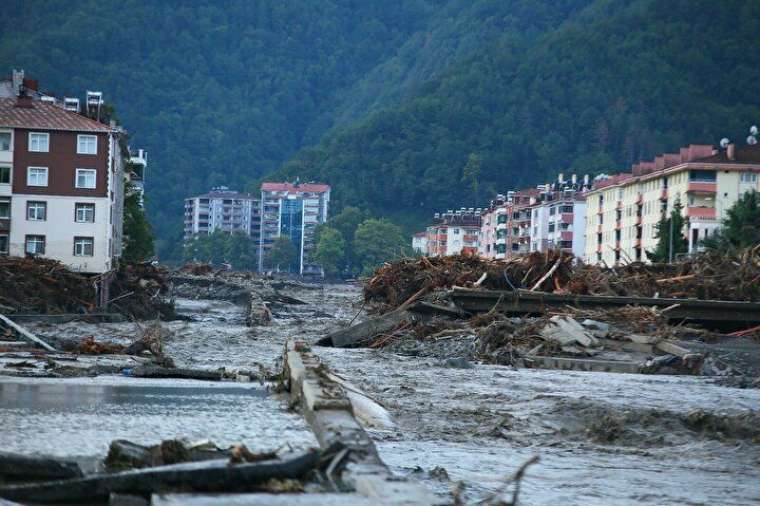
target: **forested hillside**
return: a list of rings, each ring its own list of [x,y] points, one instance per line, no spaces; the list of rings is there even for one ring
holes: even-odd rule
[[[85,89],[102,89],[133,136],[132,145],[149,149],[148,210],[160,239],[157,245],[164,258],[179,245],[183,198],[223,183],[240,189],[254,185],[264,174],[322,180],[333,185],[336,209],[349,204],[410,224],[443,207],[483,204],[494,192],[543,182],[559,171],[585,173],[622,170],[630,163],[691,141],[716,143],[724,135],[741,141],[749,124],[760,119],[760,53],[755,46],[760,30],[760,2],[753,0],[424,0],[227,1],[198,3],[129,0],[37,1],[8,0],[0,17],[0,73],[21,67],[56,93],[82,95]]]
[[[760,53],[753,46],[760,29],[760,2],[735,0],[614,1],[597,1],[561,26],[526,43],[507,34],[427,84],[413,97],[330,134],[316,147],[304,150],[280,172],[331,181],[342,204],[368,206],[376,213],[389,215],[424,214],[450,206],[483,204],[494,191],[543,182],[560,171],[586,173],[623,170],[630,163],[689,142],[716,143],[723,135],[742,141],[748,126],[760,117],[760,97],[757,84],[760,73]]]

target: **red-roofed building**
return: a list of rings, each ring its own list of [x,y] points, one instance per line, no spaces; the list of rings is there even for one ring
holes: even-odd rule
[[[29,87],[36,83],[14,73],[13,78],[0,84],[0,141],[0,253],[17,256],[36,255],[61,261],[71,269],[87,273],[100,273],[110,270],[121,253],[124,187],[123,162],[118,143],[121,130],[90,118],[73,110],[67,110],[64,104]]]
[[[316,226],[327,221],[330,196],[330,185],[318,183],[301,183],[297,181],[293,183],[263,182],[261,188],[261,231],[259,243],[259,270],[272,269],[277,266],[267,265],[267,254],[276,238],[284,236],[292,240],[297,252],[297,263],[290,267],[303,275],[322,275],[322,268],[314,262],[312,257],[315,248],[314,233]]]

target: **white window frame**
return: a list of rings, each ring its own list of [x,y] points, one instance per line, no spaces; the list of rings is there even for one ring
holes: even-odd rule
[[[97,185],[97,170],[93,169],[77,168],[75,172],[75,188],[86,189],[96,189]],[[91,173],[93,178],[92,182],[92,186],[80,186],[79,182],[80,174],[83,175],[90,174]]]
[[[47,167],[39,167],[31,166],[27,168],[27,186],[34,187],[47,187],[49,183],[49,171]],[[42,184],[38,181],[36,182],[32,182],[32,173],[33,169],[35,171],[39,170],[44,171],[44,184]]]
[[[97,149],[98,139],[97,135],[89,135],[81,134],[77,136],[77,154],[90,155],[97,155]]]
[[[752,171],[742,171],[740,174],[740,182],[743,183],[748,183],[752,184],[757,182],[757,173],[756,173]]]
[[[26,217],[27,221],[46,221],[47,213],[47,203],[43,201],[27,201],[26,206]],[[42,210],[42,217],[37,217],[40,209]],[[34,210],[34,216],[33,218],[30,211]]]
[[[95,204],[79,202],[75,204],[75,223],[95,223]],[[91,215],[91,220],[86,219],[88,214]],[[80,219],[80,210],[82,213],[82,219]],[[91,210],[91,213],[86,212],[85,210]]]
[[[74,237],[74,246],[73,255],[76,257],[90,257],[94,256],[94,237]],[[90,248],[90,252],[87,254],[87,246],[91,247]]]
[[[50,144],[50,134],[43,132],[29,132],[28,141],[28,151],[33,152],[49,152]],[[41,149],[39,141],[40,138],[45,138],[45,149]],[[36,143],[32,139],[38,139]],[[36,136],[40,136],[39,138]]]
[[[0,151],[4,152],[8,152],[13,151],[13,132],[11,131],[0,131],[0,135],[5,134],[9,135],[9,145],[7,150],[1,149],[0,147]]]
[[[25,236],[24,245],[24,252],[31,254],[39,254],[44,255],[46,247],[46,237],[43,235],[38,235],[29,235]],[[35,246],[35,251],[31,251],[29,248],[30,243],[30,238],[42,238],[41,242],[42,246],[42,251],[37,251],[37,248]],[[34,244],[39,244],[39,241],[35,241]]]
[[[11,205],[10,200],[0,200],[0,204],[5,204],[7,207],[8,211],[7,216],[4,216],[0,215],[0,219],[10,219],[11,213]]]

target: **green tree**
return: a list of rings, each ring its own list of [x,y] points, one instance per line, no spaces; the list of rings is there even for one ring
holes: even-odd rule
[[[712,236],[702,241],[702,245],[708,250],[717,252],[734,251],[760,244],[760,193],[753,190],[744,193],[726,213],[726,217],[722,222],[722,228]]]
[[[677,199],[669,216],[663,216],[659,223],[655,226],[658,242],[654,250],[646,252],[648,259],[653,262],[660,263],[665,263],[676,259],[677,255],[688,252],[688,240],[684,233],[688,228],[688,220],[682,216],[683,205]]]
[[[255,269],[255,261],[254,246],[253,242],[249,236],[243,232],[238,231],[229,236],[226,242],[226,248],[225,255],[226,261],[230,263],[233,269],[239,271]]]
[[[154,255],[154,242],[155,238],[150,224],[145,215],[144,210],[140,204],[140,194],[131,182],[126,182],[125,187],[124,214],[123,233],[123,249],[122,258],[127,261],[134,262],[145,261]]]
[[[278,271],[285,270],[290,271],[298,258],[298,253],[291,239],[285,236],[279,236],[274,239],[272,246],[265,256],[268,267],[274,268]]]
[[[405,250],[406,240],[400,227],[384,219],[367,219],[358,226],[354,238],[354,251],[362,269],[362,274],[369,275],[384,262],[402,255]]]
[[[323,268],[327,276],[334,277],[345,271],[346,265],[346,249],[347,243],[341,233],[336,229],[329,227],[322,228],[317,244],[314,258],[319,265]]]
[[[479,202],[479,181],[481,174],[482,165],[480,157],[475,153],[469,153],[468,160],[463,169],[461,181],[463,184],[467,184],[472,193],[473,205],[477,206]]]
[[[226,254],[228,250],[228,243],[230,235],[217,228],[210,234],[197,234],[185,243],[183,259],[187,262],[191,261],[206,262],[215,266],[220,266],[225,260]]]

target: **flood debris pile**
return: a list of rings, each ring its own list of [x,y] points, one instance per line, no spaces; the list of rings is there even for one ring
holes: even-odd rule
[[[446,290],[458,287],[484,290],[527,291],[560,294],[640,297],[683,298],[735,301],[760,301],[760,246],[739,253],[722,255],[705,253],[673,264],[660,264],[648,265],[637,261],[620,267],[608,268],[585,264],[571,254],[557,251],[537,252],[507,260],[488,260],[468,255],[400,260],[380,267],[364,285],[364,299],[380,312],[386,312],[437,290]]]
[[[91,474],[84,473],[76,463],[49,458],[0,453],[0,498],[34,504],[113,504],[114,496],[120,496],[130,504],[149,504],[153,494],[169,494],[174,492],[217,493],[248,492],[273,493],[293,493],[329,491],[324,485],[329,483],[326,473],[331,472],[337,452],[333,450],[308,450],[304,452],[252,451],[241,443],[222,450],[209,440],[192,443],[182,439],[172,439],[149,447],[124,440],[113,441],[99,471]]]
[[[732,256],[702,255],[670,266],[635,263],[611,270],[582,264],[570,254],[558,252],[534,253],[505,261],[489,260],[469,256],[405,259],[382,266],[364,285],[364,300],[374,315],[355,325],[332,332],[317,342],[325,346],[385,348],[393,352],[447,359],[475,360],[512,366],[617,372],[718,375],[741,374],[741,369],[718,358],[721,354],[709,346],[733,338],[716,330],[720,325],[737,324],[746,327],[760,319],[760,306],[751,302],[760,297],[760,247]],[[715,297],[717,301],[700,301],[701,296]],[[713,323],[710,331],[701,325]],[[751,335],[752,327],[740,335]]]
[[[84,314],[102,311],[98,306],[98,293],[102,279],[112,276],[108,294],[107,310],[120,313],[131,318],[142,319],[162,318],[170,319],[174,316],[173,305],[164,298],[168,293],[167,270],[146,263],[134,264],[124,263],[115,271],[99,276],[91,277],[70,271],[61,263],[53,260],[36,258],[0,257],[0,312],[7,314]]]

